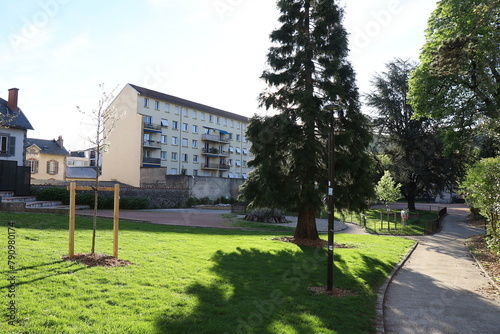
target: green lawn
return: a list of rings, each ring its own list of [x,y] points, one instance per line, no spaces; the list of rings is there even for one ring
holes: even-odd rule
[[[353,291],[357,295],[339,298],[314,294],[308,287],[326,285],[326,250],[306,248],[271,239],[287,232],[267,232],[192,228],[157,225],[122,221],[120,225],[120,258],[131,261],[134,265],[113,268],[89,267],[60,260],[68,251],[68,217],[55,215],[15,214],[0,213],[2,263],[6,264],[8,221],[15,221],[16,275],[17,283],[15,301],[18,312],[16,326],[9,325],[6,319],[0,323],[0,333],[141,333],[257,333],[261,334],[272,333],[376,333],[374,327],[376,292],[388,274],[414,242],[403,238],[338,234],[335,241],[355,247],[347,249],[335,249],[334,283],[336,287]],[[75,252],[88,252],[90,248],[91,219],[77,217]],[[112,220],[99,220],[96,252],[112,254]],[[7,294],[9,283],[7,270],[1,266],[0,295],[2,314],[6,314],[9,301]]]
[[[403,226],[401,223],[401,219],[400,210],[391,210],[388,215],[386,209],[370,209],[365,212],[366,220],[366,232],[373,233],[395,235],[423,235],[433,233],[434,220],[438,219],[438,212],[434,211],[435,212],[419,210],[411,211],[409,220]],[[343,218],[339,211],[335,213],[335,218],[339,220],[343,220],[364,226],[363,219],[359,214],[352,213],[345,213]]]

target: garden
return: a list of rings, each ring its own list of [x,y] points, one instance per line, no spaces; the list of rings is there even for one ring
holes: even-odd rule
[[[106,266],[89,266],[62,259],[68,252],[68,217],[59,215],[0,213],[0,223],[5,230],[14,231],[15,259],[12,269],[2,269],[1,299],[6,311],[10,301],[15,303],[15,319],[12,326],[6,321],[0,322],[0,333],[262,333],[375,333],[375,306],[377,291],[395,265],[413,244],[411,240],[394,237],[340,234],[336,236],[334,283],[337,292],[334,296],[317,292],[326,282],[326,249],[305,247],[281,240],[292,232],[193,228],[120,221],[120,259],[131,262],[127,266],[119,262]],[[89,251],[92,225],[92,218],[79,217],[76,224],[75,245],[76,253]],[[96,252],[110,254],[112,250],[112,220],[99,219]],[[5,234],[1,242],[5,257],[9,254]],[[14,296],[9,295],[11,285],[9,279],[13,276],[15,280]]]

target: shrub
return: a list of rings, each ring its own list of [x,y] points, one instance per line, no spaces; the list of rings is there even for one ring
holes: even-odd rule
[[[147,199],[145,198],[126,197],[120,199],[120,209],[137,210],[144,209],[148,208],[149,203]]]
[[[47,188],[42,188],[34,189],[33,193],[39,201],[61,201],[65,205],[69,205],[69,199],[70,195],[69,191],[65,188],[61,187],[49,187]]]

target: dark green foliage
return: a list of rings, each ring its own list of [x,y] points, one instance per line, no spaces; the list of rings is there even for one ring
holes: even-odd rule
[[[247,136],[252,143],[251,150],[255,158],[249,165],[255,168],[242,188],[243,199],[258,207],[274,207],[298,212],[298,223],[295,237],[317,239],[315,216],[322,206],[327,186],[327,140],[332,121],[330,112],[324,110],[325,106],[336,102],[343,108],[336,111],[335,133],[335,202],[339,207],[360,210],[366,206],[365,198],[371,195],[373,189],[369,175],[370,158],[366,153],[371,137],[367,120],[359,110],[359,96],[355,81],[355,74],[348,60],[347,34],[342,25],[343,11],[334,1],[283,1],[278,1],[281,26],[269,35],[274,46],[270,48],[267,57],[269,68],[261,74],[269,88],[259,95],[261,106],[278,111],[278,115],[267,117],[253,116],[247,130]]]
[[[69,191],[65,188],[61,187],[50,187],[46,188],[32,188],[32,192],[34,196],[36,196],[37,200],[42,201],[61,201],[65,205],[69,204],[70,195]]]
[[[387,71],[374,77],[373,81],[374,91],[367,96],[368,103],[378,114],[374,121],[374,126],[378,133],[378,154],[389,157],[391,161],[389,168],[396,182],[402,184],[401,190],[411,210],[415,210],[415,200],[417,196],[428,197],[433,197],[445,191],[450,191],[456,186],[459,179],[464,173],[466,160],[464,156],[456,152],[445,154],[444,143],[442,139],[441,124],[434,120],[425,117],[415,118],[414,112],[407,99],[409,78],[416,65],[414,62],[397,59],[387,65]]]
[[[466,148],[478,133],[495,139],[500,129],[500,60],[499,56],[500,42],[499,24],[500,10],[500,2],[496,0],[449,0],[438,2],[437,7],[429,19],[425,42],[420,55],[421,63],[413,74],[410,83],[411,105],[420,116],[428,116],[445,121],[441,129],[447,132],[447,146],[453,150]]]
[[[63,187],[48,187],[46,188],[33,188],[32,192],[39,201],[60,201],[65,205],[69,205],[70,191]],[[146,198],[124,197],[120,197],[120,209],[128,209],[132,210],[148,208],[149,203]],[[76,205],[88,205],[90,208],[94,208],[95,197],[93,192],[76,192]],[[114,205],[114,197],[103,195],[99,195],[98,202],[98,209],[113,209]]]

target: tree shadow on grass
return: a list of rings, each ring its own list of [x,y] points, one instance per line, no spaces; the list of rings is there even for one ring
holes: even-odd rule
[[[156,321],[157,333],[215,333],[219,334],[256,333],[262,334],[279,333],[374,333],[375,295],[367,291],[364,278],[358,279],[348,270],[348,265],[341,254],[336,254],[334,271],[335,287],[352,290],[357,295],[340,298],[316,294],[308,288],[315,286],[324,286],[326,281],[326,250],[302,247],[302,251],[286,250],[264,252],[257,249],[239,249],[230,253],[219,251],[210,259],[216,264],[211,269],[218,277],[210,282],[198,282],[188,287],[186,293],[198,299],[193,309],[185,309],[168,307],[162,310]],[[357,274],[371,278],[370,267],[390,269],[376,259],[362,256],[357,260],[365,262],[364,269]],[[387,271],[382,273],[377,270],[375,275],[386,277]]]

